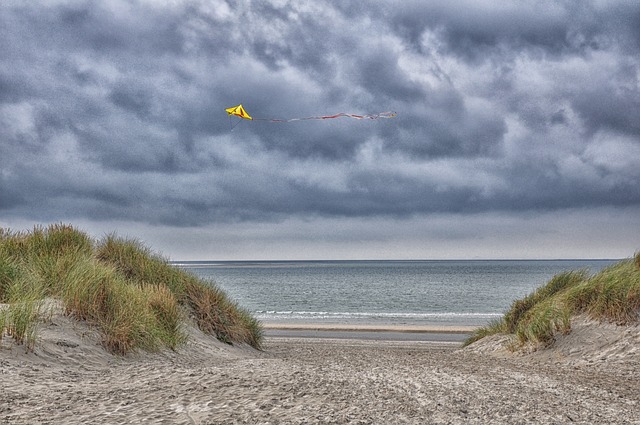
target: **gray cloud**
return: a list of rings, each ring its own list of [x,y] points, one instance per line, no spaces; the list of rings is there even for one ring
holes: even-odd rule
[[[116,220],[175,226],[204,226],[212,223],[267,222],[297,218],[404,218],[443,214],[523,213],[578,208],[628,208],[640,205],[640,55],[640,6],[633,3],[531,1],[508,5],[492,1],[437,3],[410,1],[363,6],[360,2],[176,2],[170,3],[113,1],[3,2],[0,8],[0,210],[6,219],[59,220]],[[399,113],[395,119],[358,121],[350,119],[277,123],[260,121],[235,123],[223,109],[241,102],[256,118],[290,118],[346,112],[371,113],[393,110]]]

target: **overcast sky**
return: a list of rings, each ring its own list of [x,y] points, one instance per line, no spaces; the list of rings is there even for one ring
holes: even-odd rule
[[[70,223],[98,238],[112,232],[140,240],[172,260],[204,259],[623,258],[640,249],[640,1],[485,0],[368,2],[358,1],[254,1],[174,0],[104,1],[4,0],[0,1],[0,226],[19,230],[33,228],[34,224]],[[373,120],[338,119],[284,123],[242,121],[234,128],[224,109],[241,103],[253,117],[283,119],[327,114],[397,112],[396,118]]]

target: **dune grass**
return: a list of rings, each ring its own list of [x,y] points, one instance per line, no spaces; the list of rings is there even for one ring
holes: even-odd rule
[[[192,319],[200,329],[229,344],[244,343],[260,349],[262,338],[262,329],[258,321],[232,301],[211,282],[202,281],[190,273],[172,266],[164,259],[137,241],[124,239],[111,234],[100,241],[94,241],[84,233],[68,225],[58,224],[45,228],[37,227],[31,232],[13,232],[7,229],[0,229],[0,303],[4,304],[0,311],[0,339],[5,334],[13,336],[13,341],[32,349],[36,340],[37,325],[43,316],[42,307],[44,299],[53,298],[63,302],[65,313],[99,328],[103,336],[102,342],[106,349],[115,354],[125,354],[138,349],[152,351],[164,348],[175,349],[187,340],[183,324]]]
[[[585,270],[564,272],[553,277],[549,282],[521,300],[516,300],[502,318],[484,327],[478,329],[464,344],[468,345],[487,336],[497,334],[510,334],[514,336],[514,348],[520,347],[528,343],[545,346],[552,344],[558,333],[569,333],[571,329],[571,317],[580,314],[586,314],[593,319],[621,324],[631,324],[640,322],[640,251],[633,259],[625,260],[606,268],[591,277]]]

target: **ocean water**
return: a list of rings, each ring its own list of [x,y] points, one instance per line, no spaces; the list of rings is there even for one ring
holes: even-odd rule
[[[180,262],[174,264],[208,281],[212,281],[241,306],[263,322],[278,323],[299,323],[464,326],[481,326],[504,314],[514,300],[521,298],[547,282],[555,275],[563,271],[586,269],[592,274],[618,260],[504,260],[435,261],[328,261]]]

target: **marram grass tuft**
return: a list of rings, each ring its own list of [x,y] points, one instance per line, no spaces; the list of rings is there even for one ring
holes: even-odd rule
[[[45,228],[37,227],[31,232],[16,232],[0,228],[0,304],[0,336],[9,333],[15,341],[32,349],[36,341],[38,323],[42,318],[42,303],[46,298],[60,299],[67,314],[97,327],[102,333],[104,346],[112,353],[122,355],[135,350],[153,351],[165,348],[176,349],[186,341],[187,337],[183,330],[187,320],[193,320],[204,331],[229,344],[241,343],[260,348],[262,340],[262,329],[260,323],[231,300],[211,282],[206,282],[185,271],[178,269],[137,241],[124,239],[111,235],[98,242],[94,241],[84,233],[68,225],[58,224]]]
[[[566,272],[554,276],[547,284],[520,300],[516,300],[501,319],[477,330],[464,344],[468,345],[486,336],[496,334],[510,334],[514,336],[517,347],[529,343],[545,346],[552,344],[558,333],[565,334],[571,332],[571,317],[580,314],[587,314],[593,319],[621,324],[632,324],[640,322],[640,253],[636,253],[633,259],[625,260],[606,268],[591,277],[583,270]]]

